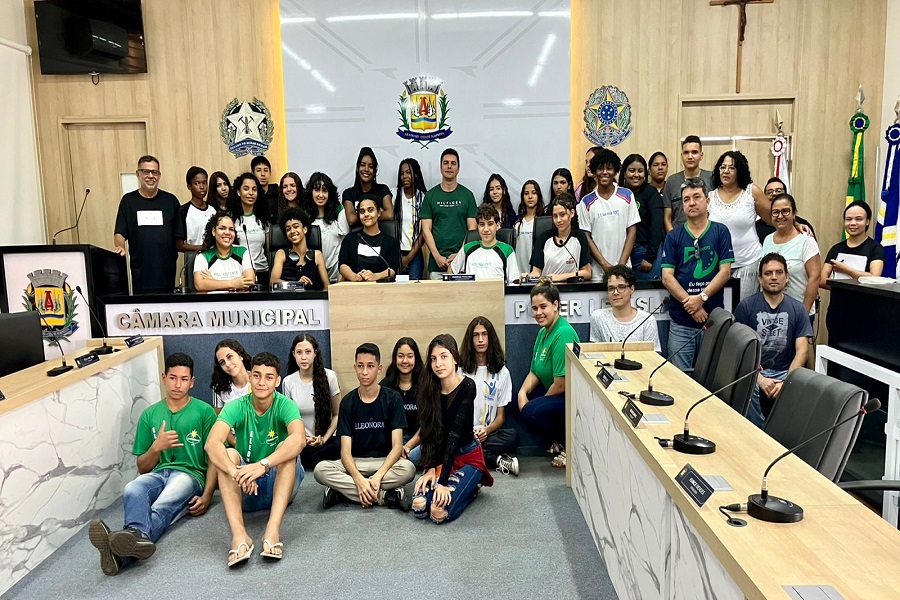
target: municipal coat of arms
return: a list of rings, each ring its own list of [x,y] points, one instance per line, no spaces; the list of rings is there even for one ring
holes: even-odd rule
[[[596,145],[604,147],[614,146],[621,143],[629,136],[632,131],[630,103],[626,94],[614,86],[602,86],[594,91],[585,102],[584,117],[585,128],[583,132],[587,139]]]
[[[254,97],[252,101],[240,102],[236,97],[226,106],[222,114],[220,125],[220,134],[229,151],[237,158],[250,154],[257,156],[262,155],[267,151],[272,140],[274,131],[274,125],[269,110],[263,102]]]
[[[438,78],[426,76],[412,77],[403,83],[404,89],[400,96],[398,112],[400,116],[401,124],[397,131],[398,136],[413,143],[418,143],[423,149],[435,142],[445,138],[453,133],[448,123],[449,101],[447,94],[441,89],[443,82]]]
[[[69,336],[78,329],[78,323],[75,319],[75,295],[72,289],[66,281],[68,275],[58,270],[50,269],[41,269],[26,275],[31,282],[26,289],[23,296],[23,306],[30,311],[37,311],[42,316],[41,321],[42,335],[44,339],[49,341],[50,345],[59,345],[59,340],[68,340]]]

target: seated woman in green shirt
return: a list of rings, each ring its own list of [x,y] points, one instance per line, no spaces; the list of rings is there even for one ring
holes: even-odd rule
[[[238,241],[234,221],[228,213],[220,212],[210,218],[206,228],[201,252],[196,255],[193,271],[194,288],[199,292],[238,290],[248,290],[255,282],[255,274],[250,252],[247,248],[235,245]]]
[[[524,422],[533,432],[550,445],[550,452],[557,455],[553,462],[554,466],[565,467],[565,450],[562,444],[565,434],[565,344],[579,341],[577,333],[560,313],[560,294],[549,278],[541,278],[530,294],[533,312],[536,322],[542,327],[536,339],[530,370],[518,393],[518,405]]]

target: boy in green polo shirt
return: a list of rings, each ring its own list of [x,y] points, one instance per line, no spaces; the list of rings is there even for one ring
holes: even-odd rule
[[[295,496],[305,474],[298,456],[306,444],[305,429],[295,402],[274,390],[280,383],[280,359],[271,353],[263,352],[253,357],[250,377],[251,393],[225,405],[210,433],[206,446],[210,461],[218,470],[218,480],[225,510],[233,536],[227,566],[231,567],[248,559],[253,553],[255,546],[244,525],[243,511],[250,512],[270,508],[270,515],[264,536],[261,556],[273,559],[282,559],[284,546],[280,541],[280,527],[287,506]],[[235,437],[235,448],[225,448],[225,442],[232,429]]]
[[[124,529],[112,532],[101,519],[94,519],[89,528],[89,540],[100,551],[102,571],[107,575],[116,575],[122,567],[137,559],[148,559],[155,551],[155,544],[169,526],[186,513],[196,517],[205,514],[216,486],[215,472],[208,463],[204,448],[204,444],[216,418],[215,412],[210,405],[188,395],[194,383],[192,358],[182,353],[174,353],[166,359],[163,380],[166,391],[165,399],[145,409],[140,417],[133,446],[133,454],[137,456],[137,467],[141,475],[126,485],[124,492]]]

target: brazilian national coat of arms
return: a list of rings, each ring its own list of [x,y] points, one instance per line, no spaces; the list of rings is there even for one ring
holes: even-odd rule
[[[448,122],[449,100],[445,91],[441,89],[443,81],[435,77],[419,76],[404,81],[404,91],[400,94],[398,112],[400,116],[401,124],[397,131],[398,136],[413,143],[417,143],[424,149],[434,142],[446,138],[453,133]]]
[[[250,154],[257,156],[262,155],[267,151],[273,138],[274,124],[269,110],[262,101],[255,97],[250,101],[240,102],[236,97],[225,107],[220,123],[220,134],[229,151],[237,158]]]
[[[583,132],[587,139],[596,145],[604,147],[614,146],[623,142],[632,133],[631,114],[631,108],[627,95],[615,86],[601,86],[590,95],[585,103],[584,116],[585,128]]]
[[[66,281],[68,275],[58,270],[50,269],[40,269],[26,275],[31,282],[26,289],[23,298],[23,306],[30,311],[37,311],[41,316],[42,336],[53,345],[59,345],[59,340],[67,340],[78,328],[78,323],[75,319],[75,293]]]

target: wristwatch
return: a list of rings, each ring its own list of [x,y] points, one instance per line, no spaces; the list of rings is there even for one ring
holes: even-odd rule
[[[266,475],[269,471],[270,469],[270,462],[267,458],[263,458],[265,459],[259,460],[260,464],[264,467]]]
[[[709,299],[709,297],[703,290],[700,294],[701,299],[704,303],[708,301]]]

